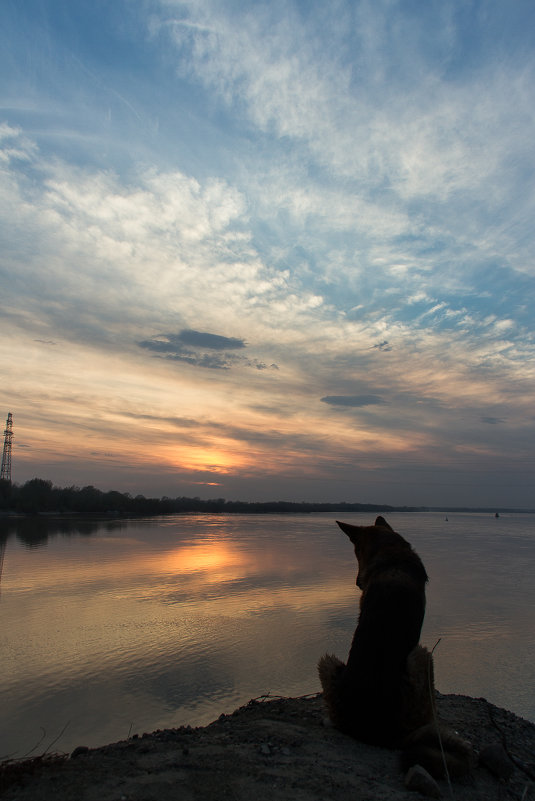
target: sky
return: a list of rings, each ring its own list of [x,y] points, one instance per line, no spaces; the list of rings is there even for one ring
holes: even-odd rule
[[[0,10],[0,268],[1,274],[0,421],[13,413],[13,482],[43,477],[60,486],[93,486],[150,496],[400,504],[534,507],[535,95],[535,7],[530,0],[373,0],[268,0],[113,0],[3,0]]]

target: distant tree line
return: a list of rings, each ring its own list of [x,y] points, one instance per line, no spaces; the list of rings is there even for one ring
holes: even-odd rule
[[[91,485],[80,488],[76,486],[56,487],[51,481],[39,478],[34,478],[21,485],[0,479],[0,514],[10,513],[50,515],[81,515],[85,516],[134,517],[186,513],[223,513],[280,514],[325,512],[330,513],[344,513],[367,512],[371,513],[441,511],[450,512],[490,512],[496,510],[480,507],[434,507],[398,506],[342,502],[336,503],[276,501],[262,502],[229,501],[222,498],[216,498],[204,500],[198,497],[175,497],[148,498],[140,494],[135,496],[117,491],[102,491]],[[499,512],[535,512],[535,509],[499,508]]]
[[[0,511],[30,514],[64,514],[115,516],[144,516],[183,513],[239,513],[276,514],[326,512],[359,512],[424,511],[424,507],[397,507],[382,505],[351,503],[339,503],[289,502],[285,501],[257,502],[231,501],[220,498],[204,500],[198,497],[153,498],[114,491],[103,492],[91,485],[81,488],[74,486],[61,488],[54,486],[51,481],[39,478],[33,478],[22,485],[12,484],[6,481],[0,481]]]

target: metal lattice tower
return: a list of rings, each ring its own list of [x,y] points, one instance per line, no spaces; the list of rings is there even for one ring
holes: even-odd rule
[[[13,427],[12,413],[8,413],[4,435],[4,442],[2,459],[0,476],[0,480],[5,480],[11,482],[11,459],[13,434],[12,425]]]

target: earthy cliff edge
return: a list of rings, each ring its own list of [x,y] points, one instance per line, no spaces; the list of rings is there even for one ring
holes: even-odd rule
[[[47,755],[23,762],[4,763],[0,768],[0,791],[2,798],[23,801],[186,801],[231,799],[235,801],[374,801],[394,801],[422,797],[405,788],[397,752],[364,745],[343,735],[327,724],[321,695],[298,698],[268,698],[251,700],[247,705],[205,727],[158,731],[95,749],[77,748],[70,757]],[[480,763],[469,778],[452,783],[452,794],[446,781],[438,782],[443,798],[528,801],[535,799],[535,725],[491,704],[484,699],[438,694],[439,717],[471,741],[479,753],[494,743],[505,760],[500,779]],[[492,755],[489,765],[496,771],[499,759]]]

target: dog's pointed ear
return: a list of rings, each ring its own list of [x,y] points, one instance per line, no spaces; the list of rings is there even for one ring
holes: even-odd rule
[[[393,529],[392,528],[382,516],[378,516],[375,521],[375,526],[383,527],[393,531]]]
[[[338,525],[342,530],[350,539],[354,544],[358,541],[359,536],[363,527],[353,525],[338,521],[336,521]]]

